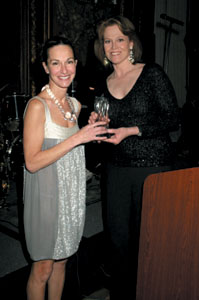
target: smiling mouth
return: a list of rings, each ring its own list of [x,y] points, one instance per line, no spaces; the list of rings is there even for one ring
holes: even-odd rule
[[[113,56],[117,56],[121,53],[117,52],[112,52],[111,55]]]
[[[70,78],[70,76],[68,75],[66,76],[60,76],[59,78],[64,80]]]

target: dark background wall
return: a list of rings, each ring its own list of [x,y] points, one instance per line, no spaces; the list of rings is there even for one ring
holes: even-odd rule
[[[16,0],[11,1],[4,1],[1,3],[0,16],[1,39],[0,54],[0,71],[1,69],[0,76],[0,89],[4,87],[4,86],[8,84],[14,88],[18,88],[19,84],[20,62],[20,15],[19,2]],[[12,5],[12,10],[11,8]]]
[[[142,41],[144,50],[143,57],[145,61],[157,61],[161,64],[164,42],[164,30],[160,31],[157,25],[161,13],[167,13],[174,18],[178,18],[184,22],[183,32],[177,27],[177,33],[172,35],[169,71],[169,75],[177,93],[179,105],[182,109],[182,130],[173,140],[177,140],[182,132],[181,147],[187,151],[187,143],[195,150],[194,155],[198,161],[199,152],[196,140],[199,116],[198,81],[197,73],[199,66],[199,46],[197,4],[195,0],[150,0],[117,0],[115,5],[112,0],[98,0],[96,5],[94,0],[9,0],[1,2],[0,19],[1,37],[0,58],[0,117],[4,119],[0,124],[3,131],[4,125],[10,117],[7,113],[7,106],[14,108],[13,93],[17,92],[17,101],[23,105],[24,101],[37,93],[47,81],[39,60],[39,56],[42,45],[47,38],[54,34],[64,34],[69,36],[76,48],[78,59],[77,75],[74,84],[75,96],[84,104],[90,102],[89,87],[96,85],[96,80],[103,76],[103,71],[93,52],[93,44],[96,33],[96,25],[100,20],[113,15],[121,14],[132,20]],[[174,43],[178,44],[177,48],[173,47]],[[180,68],[176,67],[176,60]]]
[[[186,55],[186,59],[183,61],[178,50],[170,53],[171,59],[169,75],[175,86],[176,90],[180,95],[178,98],[180,106],[184,103],[186,95],[182,99],[180,91],[184,90],[186,92],[197,88],[198,80],[195,75],[198,69],[199,55],[199,40],[197,32],[197,16],[196,1],[192,0],[183,0],[184,5],[180,6],[181,1],[178,0],[174,1],[165,0],[160,3],[158,0],[117,0],[116,6],[112,0],[98,0],[96,5],[94,0],[13,0],[2,2],[0,14],[1,38],[1,43],[0,52],[1,56],[0,65],[1,69],[0,82],[0,94],[1,98],[6,94],[11,94],[15,91],[19,94],[24,94],[28,96],[33,95],[38,92],[46,80],[45,75],[41,67],[39,60],[39,54],[41,46],[48,37],[53,34],[64,34],[70,37],[70,38],[75,45],[78,58],[78,71],[75,84],[76,92],[81,91],[82,86],[87,86],[95,84],[95,77],[100,76],[101,66],[94,56],[93,49],[93,44],[96,32],[96,25],[98,21],[106,17],[117,14],[121,14],[129,18],[134,23],[142,41],[144,50],[143,57],[145,61],[150,60],[155,60],[160,56],[158,51],[162,52],[160,40],[164,38],[164,32],[157,33],[156,21],[157,17],[157,8],[162,4],[161,12],[164,12],[164,7],[169,8],[169,14],[174,17],[178,15],[178,6],[184,13],[184,27],[186,31],[183,45],[178,47],[185,47]],[[173,62],[180,59],[180,63],[184,66],[183,71],[186,78],[186,83],[179,81],[179,74]],[[176,33],[175,39],[180,38]],[[81,102],[86,98],[82,97]],[[80,97],[84,93],[80,92]]]
[[[79,68],[91,65],[93,66],[93,42],[95,35],[96,23],[103,18],[115,14],[123,14],[133,21],[143,43],[144,55],[144,60],[156,60],[157,52],[157,48],[155,54],[155,46],[158,42],[159,37],[154,35],[154,22],[157,4],[160,5],[157,0],[117,0],[117,5],[114,5],[112,0],[99,0],[96,5],[93,0],[14,0],[10,1],[3,1],[1,5],[0,17],[1,35],[1,47],[0,51],[1,57],[0,65],[2,70],[0,78],[0,93],[5,84],[9,84],[9,92],[16,91],[19,93],[30,95],[35,93],[40,80],[36,74],[37,70],[35,66],[37,62],[40,47],[46,38],[53,34],[61,33],[66,34],[74,41],[77,49],[79,62]],[[185,76],[187,77],[188,85],[192,84],[196,85],[195,69],[197,68],[199,58],[198,49],[196,4],[194,0],[185,0],[188,5],[183,5],[181,9],[187,12],[186,19],[184,21],[187,28],[187,33],[185,42],[187,50],[187,56]],[[165,1],[161,2],[170,3],[171,9],[170,14],[175,17],[176,14],[175,9],[176,1]],[[173,57],[171,52],[171,58]]]
[[[153,31],[154,13],[154,0],[149,2],[142,0],[141,1],[131,0],[118,0],[116,5],[110,0],[99,0],[96,5],[93,0],[13,0],[12,3],[10,1],[2,2],[0,15],[2,36],[1,49],[1,58],[0,65],[2,70],[0,80],[0,88],[8,85],[5,92],[8,93],[15,91],[20,94],[34,95],[46,79],[41,76],[42,71],[38,73],[39,67],[39,53],[41,46],[48,36],[55,34],[65,34],[74,42],[79,62],[79,69],[86,71],[87,67],[90,71],[96,72],[96,68],[90,69],[94,61],[97,68],[99,67],[98,63],[95,59],[93,52],[93,43],[96,32],[96,25],[101,19],[118,14],[123,14],[132,20],[140,34],[141,39],[143,40],[145,50],[144,55],[146,59],[154,59],[154,47],[155,39]],[[152,41],[152,46],[147,48],[148,40]],[[12,9],[9,8],[12,4]]]

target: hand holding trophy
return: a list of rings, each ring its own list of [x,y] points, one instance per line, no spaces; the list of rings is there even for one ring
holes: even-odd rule
[[[94,105],[94,109],[95,111],[98,115],[98,117],[96,121],[105,121],[107,122],[105,126],[108,128],[108,119],[109,103],[107,98],[103,95],[101,96],[96,96],[95,98]],[[110,137],[109,134],[101,135],[102,136],[107,136],[108,139]]]

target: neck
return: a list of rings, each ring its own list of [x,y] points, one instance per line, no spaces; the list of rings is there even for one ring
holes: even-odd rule
[[[61,88],[57,86],[53,85],[52,86],[50,83],[46,85],[50,87],[49,88],[55,96],[55,97],[61,101],[65,100],[67,92],[67,88]]]
[[[113,70],[112,77],[115,78],[121,78],[128,74],[129,73],[133,71],[135,71],[143,67],[143,64],[137,63],[135,65],[130,63],[130,65],[128,62],[121,65],[122,64],[113,66],[114,68],[114,72]]]
[[[65,121],[66,120],[72,122],[77,122],[77,118],[72,101],[71,100],[69,96],[68,99],[66,94],[65,93],[64,98],[64,103],[66,99],[70,108],[70,111],[64,111],[63,107],[60,102],[60,101],[50,88],[49,85],[45,85],[42,89],[42,91],[45,90],[49,96],[58,108],[62,114],[62,115]]]
[[[50,90],[53,94],[60,102],[64,103],[66,101],[67,93],[67,88],[60,88],[56,86],[56,87],[49,84],[46,85],[48,86]]]
[[[113,65],[114,70],[112,74],[114,76],[112,77],[119,78],[125,76],[128,72],[133,70],[133,65],[127,61],[126,63],[126,61],[120,64],[117,64]]]

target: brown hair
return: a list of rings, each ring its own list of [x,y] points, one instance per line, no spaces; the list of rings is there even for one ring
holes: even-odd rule
[[[49,49],[55,46],[60,45],[66,45],[70,47],[72,50],[75,58],[74,48],[71,42],[66,38],[62,36],[53,36],[47,40],[43,46],[42,52],[41,55],[41,60],[47,64],[48,57],[49,53]]]
[[[94,50],[96,57],[101,61],[102,65],[104,61],[104,32],[106,28],[110,26],[117,25],[121,31],[124,35],[128,36],[129,40],[134,42],[134,47],[133,47],[135,63],[141,60],[142,54],[142,45],[137,35],[135,30],[135,26],[133,24],[128,18],[121,16],[116,16],[102,21],[98,24],[97,29],[98,39],[96,39],[94,46]]]

